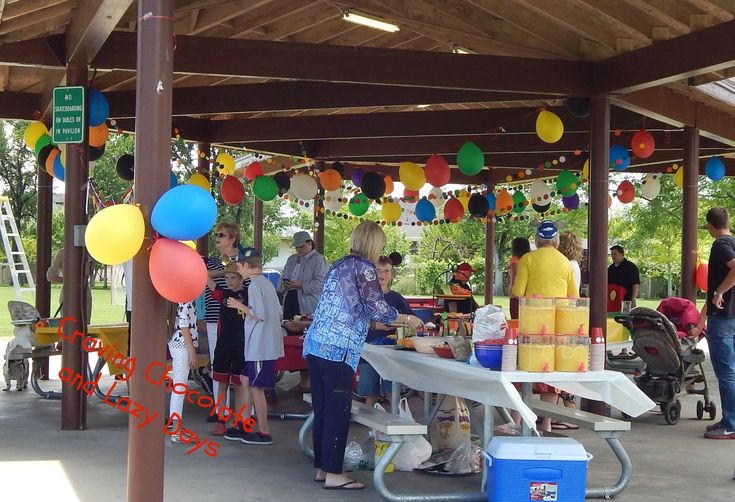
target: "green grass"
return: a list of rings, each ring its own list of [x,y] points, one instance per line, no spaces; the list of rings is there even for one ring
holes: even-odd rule
[[[124,321],[124,305],[113,305],[111,298],[111,290],[107,289],[92,289],[93,305],[91,322],[94,324],[101,324],[118,323]],[[12,337],[13,331],[13,327],[10,323],[10,317],[6,306],[8,301],[12,300],[16,300],[15,292],[12,287],[4,286],[0,286],[0,338],[7,337]],[[60,289],[58,286],[52,286],[51,291],[51,314],[52,316],[58,307],[58,300]],[[24,294],[23,300],[31,304],[36,304],[30,294]]]

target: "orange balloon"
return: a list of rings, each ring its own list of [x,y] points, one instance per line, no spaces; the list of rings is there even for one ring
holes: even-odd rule
[[[149,273],[154,287],[161,296],[169,301],[179,303],[193,301],[204,291],[207,281],[207,270],[204,262],[197,252],[181,242],[160,237],[153,245],[150,256],[149,265]]]
[[[321,184],[325,191],[332,191],[339,190],[341,186],[342,179],[340,174],[337,170],[329,168],[319,173],[319,177]]]
[[[245,172],[245,176],[249,181],[253,181],[258,176],[264,175],[264,171],[263,167],[260,163],[256,161],[247,166]]]
[[[53,166],[55,158],[61,153],[60,149],[54,148],[48,156],[44,167],[48,174],[53,177],[54,176],[53,171]]]
[[[89,145],[93,147],[100,147],[104,145],[107,141],[109,132],[107,124],[103,122],[103,123],[97,126],[89,128]]]
[[[496,195],[496,214],[501,215],[508,214],[513,208],[514,204],[513,199],[511,195],[507,189],[503,189]]]
[[[391,194],[394,190],[394,184],[392,179],[391,176],[385,176],[385,191],[384,195],[387,196]]]

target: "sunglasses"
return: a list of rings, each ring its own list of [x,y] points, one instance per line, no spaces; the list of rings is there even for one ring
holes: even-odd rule
[[[225,233],[223,233],[219,232],[221,233],[217,233],[214,235],[218,238],[222,238],[229,237],[229,235]]]

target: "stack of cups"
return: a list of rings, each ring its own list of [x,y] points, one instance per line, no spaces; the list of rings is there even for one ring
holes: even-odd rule
[[[597,327],[593,327],[591,330],[590,351],[590,371],[601,371],[605,369],[605,349],[606,351],[605,339],[601,328]]]
[[[508,328],[505,335],[502,356],[501,371],[516,371],[517,367],[518,347],[517,331],[516,328]]]

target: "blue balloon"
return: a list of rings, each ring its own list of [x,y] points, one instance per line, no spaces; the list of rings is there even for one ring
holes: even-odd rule
[[[65,170],[63,165],[61,161],[61,156],[59,153],[54,159],[52,167],[53,173],[55,178],[59,179],[61,181],[65,181]]]
[[[418,220],[424,222],[429,222],[433,221],[436,217],[436,210],[433,204],[429,200],[424,197],[418,201],[415,210],[415,214]]]
[[[185,184],[174,187],[163,194],[154,207],[151,216],[151,224],[154,230],[165,237],[176,240],[195,240],[207,234],[214,224],[217,216],[217,209],[215,201],[208,192],[195,185]]]
[[[486,195],[486,199],[488,200],[489,206],[489,211],[495,211],[496,209],[496,197],[494,193],[488,192]]]
[[[170,173],[170,188],[173,188],[177,186],[178,184],[178,180],[176,176],[172,170]]]
[[[720,158],[714,157],[710,157],[706,163],[705,168],[705,175],[713,181],[719,181],[725,177],[726,170],[725,166],[723,162]]]
[[[89,119],[88,117],[90,127],[99,126],[107,120],[109,116],[109,105],[105,97],[98,89],[90,88],[87,94],[88,103],[87,103]]]
[[[609,154],[609,159],[610,167],[617,171],[622,171],[628,168],[630,164],[631,160],[630,156],[626,147],[620,144],[616,144],[611,147]]]

